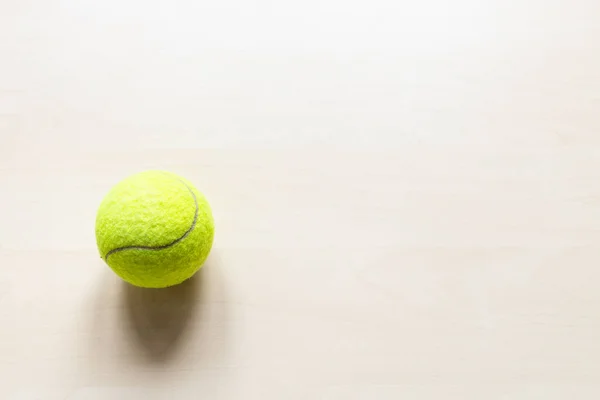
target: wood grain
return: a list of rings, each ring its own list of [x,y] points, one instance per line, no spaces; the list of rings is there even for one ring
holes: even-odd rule
[[[0,2],[0,372],[0,398],[12,400],[187,399],[317,399],[321,400],[452,399],[528,400],[597,399],[600,395],[600,268],[600,106],[599,7],[595,1],[511,1],[339,2],[220,2],[12,1]],[[103,264],[95,248],[94,223],[97,205],[111,186],[128,174],[151,168],[168,169],[192,180],[210,199],[216,219],[215,247],[206,265],[191,282],[160,292],[126,286]]]

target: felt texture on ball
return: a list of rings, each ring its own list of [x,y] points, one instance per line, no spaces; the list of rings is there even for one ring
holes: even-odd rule
[[[161,171],[146,171],[126,178],[113,187],[100,204],[96,219],[96,239],[100,255],[118,276],[135,286],[151,288],[169,287],[181,283],[195,274],[200,268],[210,252],[214,236],[214,222],[210,206],[204,195],[185,179],[172,173]]]

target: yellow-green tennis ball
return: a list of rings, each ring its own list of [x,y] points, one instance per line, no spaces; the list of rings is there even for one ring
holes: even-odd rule
[[[99,252],[104,261],[124,280],[136,286],[154,288],[168,287],[178,284],[189,278],[198,271],[210,252],[214,235],[214,223],[210,207],[205,197],[187,180],[174,174],[161,171],[147,171],[128,177],[113,187],[103,200],[98,211],[96,221],[96,236]]]

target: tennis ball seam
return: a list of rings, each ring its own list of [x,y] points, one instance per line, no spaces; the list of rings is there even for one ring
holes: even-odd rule
[[[195,206],[195,211],[193,220],[191,225],[189,229],[180,237],[176,239],[170,243],[164,245],[154,246],[148,246],[134,245],[119,247],[108,251],[104,257],[104,260],[107,261],[109,256],[115,253],[128,250],[149,250],[153,251],[162,250],[173,246],[185,239],[194,229],[196,227],[198,218],[199,208],[197,197],[193,191],[184,181],[180,180],[181,183],[185,186],[192,196]]]

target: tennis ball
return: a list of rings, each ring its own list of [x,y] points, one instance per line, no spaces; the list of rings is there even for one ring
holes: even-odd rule
[[[152,288],[160,288],[176,285],[191,277],[198,271],[210,252],[214,235],[214,223],[210,206],[206,199],[189,181],[172,173],[161,171],[146,171],[126,178],[112,188],[100,204],[96,219],[96,239],[101,258],[124,280],[136,286]]]

